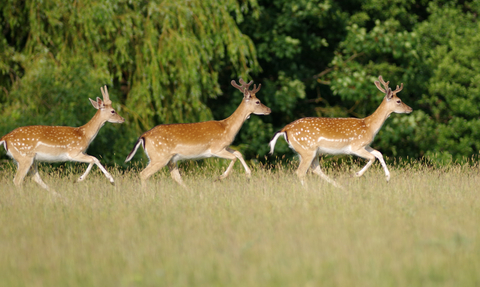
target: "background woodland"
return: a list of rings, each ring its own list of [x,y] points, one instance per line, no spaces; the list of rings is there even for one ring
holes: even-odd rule
[[[80,126],[87,122],[95,112],[87,99],[101,96],[100,86],[107,84],[115,107],[126,120],[123,125],[106,124],[88,150],[89,154],[99,157],[103,163],[121,165],[140,134],[158,124],[202,121],[227,118],[241,102],[243,96],[229,84],[241,77],[263,85],[257,97],[274,112],[268,116],[253,116],[244,124],[233,145],[247,158],[265,161],[269,142],[275,132],[294,119],[310,116],[341,117],[364,117],[374,112],[384,96],[372,83],[381,75],[394,86],[404,83],[400,98],[415,110],[411,115],[391,115],[371,145],[391,159],[402,158],[422,159],[433,164],[446,164],[453,161],[464,162],[476,157],[480,149],[480,53],[480,25],[479,21],[480,1],[372,0],[325,1],[321,0],[281,0],[259,1],[252,0],[128,1],[66,1],[60,0],[28,1],[3,0],[0,9],[0,136],[20,126],[37,124]],[[275,155],[293,156],[287,145],[280,140]],[[1,152],[0,157],[6,159],[6,154]]]

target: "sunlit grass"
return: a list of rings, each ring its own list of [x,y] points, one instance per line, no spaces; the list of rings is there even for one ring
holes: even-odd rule
[[[176,184],[165,169],[150,180],[147,191],[141,191],[137,167],[129,171],[111,170],[117,184],[113,187],[96,167],[83,183],[73,183],[85,169],[86,165],[69,165],[65,168],[52,169],[47,165],[40,167],[42,178],[61,195],[54,196],[27,179],[22,189],[16,189],[12,182],[14,170],[7,166],[0,167],[0,279],[4,286],[479,286],[480,250],[478,220],[480,216],[478,193],[480,179],[478,166],[455,165],[434,169],[414,162],[391,167],[392,180],[387,184],[382,170],[377,163],[361,178],[350,177],[365,163],[361,161],[346,165],[327,164],[326,172],[346,188],[338,189],[311,175],[307,177],[307,188],[300,186],[294,174],[297,163],[271,166],[252,163],[252,178],[247,182],[242,165],[237,163],[231,176],[222,182],[213,181],[224,171],[226,163],[222,159],[188,163],[182,166],[185,183],[190,187],[187,191]]]

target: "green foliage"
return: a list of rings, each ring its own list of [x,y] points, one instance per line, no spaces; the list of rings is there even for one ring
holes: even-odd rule
[[[257,50],[257,58],[263,70],[253,79],[263,84],[258,96],[264,103],[272,109],[272,114],[261,119],[265,122],[272,125],[275,132],[286,124],[300,117],[317,115],[316,107],[311,103],[330,91],[319,86],[316,82],[314,77],[320,69],[326,67],[333,56],[333,50],[345,32],[345,26],[348,16],[341,8],[337,2],[318,0],[303,0],[297,1],[276,0],[272,1],[259,1],[259,13],[258,18],[250,17],[240,24],[241,30],[252,38]],[[263,143],[264,147],[261,151],[268,150],[267,145],[273,134],[263,137],[251,137]],[[252,150],[246,150],[245,153],[257,153],[261,159],[265,154]],[[280,148],[279,152],[287,152],[290,156],[294,154],[287,149]]]
[[[345,40],[341,43],[331,64],[331,73],[326,74],[325,82],[329,83],[334,94],[340,96],[343,102],[355,106],[359,116],[364,116],[372,112],[381,99],[379,92],[377,97],[372,97],[373,81],[378,75],[382,75],[394,85],[403,82],[405,86],[399,97],[414,108],[414,113],[407,116],[402,115],[394,116],[379,133],[374,144],[387,154],[395,156],[425,157],[433,163],[447,164],[452,161],[463,161],[480,150],[478,127],[478,80],[479,68],[476,50],[479,43],[477,14],[478,16],[478,4],[466,2],[462,6],[455,3],[430,2],[414,17],[402,17],[400,11],[404,9],[393,4],[394,9],[382,10],[388,13],[375,21],[372,27],[368,29],[368,21],[372,20],[371,16],[360,18],[366,21],[357,20],[347,28],[349,32]],[[362,7],[383,7],[366,3]],[[429,13],[427,18],[421,21],[424,16],[423,10]],[[369,9],[362,9],[362,13],[368,13]],[[408,22],[416,25],[405,25]]]
[[[364,117],[372,113],[381,102],[383,94],[376,89],[373,83],[380,74],[394,87],[402,83],[406,84],[399,96],[415,110],[411,115],[392,115],[378,135],[373,145],[389,156],[416,157],[424,156],[437,163],[437,155],[443,154],[455,161],[461,160],[480,150],[476,129],[478,114],[477,104],[478,60],[476,56],[478,21],[478,4],[467,2],[463,4],[435,2],[399,1],[394,2],[366,1],[361,4],[354,2],[349,7],[341,6],[336,8],[350,15],[344,25],[344,30],[335,30],[345,35],[342,39],[328,38],[328,47],[334,47],[334,51],[329,51],[333,58],[324,58],[323,71],[317,68],[323,65],[317,62],[316,85],[305,78],[301,80],[306,84],[306,100],[302,103],[299,96],[293,107],[286,114],[295,114],[299,117],[306,116],[347,116]],[[279,128],[292,120],[281,117]],[[320,104],[315,110],[304,103]],[[300,47],[307,49],[306,41],[301,41]],[[308,24],[304,23],[304,30],[308,29]],[[317,49],[316,55],[322,53]],[[316,60],[310,59],[309,64]]]
[[[474,3],[465,3],[464,6],[430,4],[429,9],[430,15],[427,21],[423,22],[417,26],[416,30],[422,41],[419,46],[419,50],[431,77],[425,82],[425,90],[418,102],[428,117],[416,131],[416,139],[422,152],[434,161],[438,158],[450,158],[454,161],[461,161],[480,151],[480,127],[478,103],[480,99],[480,62],[477,51],[480,44],[478,14],[480,6]],[[433,28],[437,33],[431,33]]]
[[[236,24],[250,8],[257,9],[255,0],[240,3],[236,1],[157,1],[139,2],[115,1],[105,2],[91,1],[73,2],[53,0],[39,2],[30,0],[24,3],[8,0],[1,7],[0,30],[3,36],[0,41],[0,84],[3,88],[0,98],[2,135],[23,124],[48,124],[78,126],[85,123],[89,118],[86,114],[90,109],[87,98],[98,95],[98,88],[108,82],[112,94],[116,94],[114,101],[121,109],[120,114],[126,118],[126,133],[119,134],[123,153],[142,132],[160,123],[191,122],[212,119],[212,113],[206,105],[207,99],[222,95],[218,74],[223,71],[235,79],[258,69],[254,47],[249,38],[241,33]],[[117,138],[113,134],[104,136],[104,140],[98,138],[95,142],[103,142],[103,153],[111,158],[112,154],[107,143],[115,144]]]
[[[22,80],[15,83],[15,87],[9,95],[9,100],[6,104],[7,107],[0,118],[0,134],[6,134],[16,127],[30,125],[58,125],[81,126],[90,120],[96,112],[88,100],[90,98],[102,97],[98,83],[107,83],[111,78],[105,66],[92,67],[84,58],[74,58],[60,63],[51,58],[46,57],[36,59],[31,63]],[[107,123],[100,131],[98,136],[89,149],[89,154],[105,157],[107,162],[113,162],[113,152],[105,152],[105,148],[112,147],[122,141],[120,135],[125,135],[125,126],[119,126]],[[115,91],[108,91],[115,107],[121,115],[122,109]]]
[[[465,160],[480,150],[478,99],[480,92],[480,61],[477,55],[480,5],[477,1],[423,1],[404,0],[384,1],[278,0],[214,1],[210,0],[129,2],[125,1],[96,2],[24,1],[5,0],[0,9],[0,132],[5,133],[20,125],[31,124],[82,125],[92,114],[86,98],[96,96],[101,85],[107,83],[121,113],[128,121],[121,127],[106,124],[104,134],[95,141],[92,150],[107,157],[109,162],[119,162],[142,132],[160,123],[192,122],[227,118],[240,104],[241,96],[229,83],[232,79],[245,78],[263,84],[257,97],[272,110],[272,114],[264,117],[253,116],[242,128],[234,144],[246,157],[263,159],[268,149],[267,144],[275,132],[293,120],[308,116],[347,117],[364,117],[374,112],[384,96],[373,84],[380,74],[394,87],[404,82],[404,88],[398,96],[415,110],[411,115],[391,115],[372,144],[388,157],[425,157],[434,164]],[[278,153],[294,156],[285,145],[280,144]]]

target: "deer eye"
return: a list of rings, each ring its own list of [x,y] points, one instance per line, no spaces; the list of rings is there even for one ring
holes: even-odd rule
[[[401,102],[401,100],[399,100],[398,99],[397,104],[400,104]]]
[[[112,110],[111,113],[114,114],[115,114],[115,110]]]
[[[260,104],[260,101],[257,101],[256,104]]]

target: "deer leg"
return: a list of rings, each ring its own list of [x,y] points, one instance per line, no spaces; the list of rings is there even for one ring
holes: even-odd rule
[[[300,158],[300,162],[299,166],[296,171],[296,173],[302,185],[304,185],[304,179],[308,170],[308,169],[312,163],[312,162],[316,156],[316,152],[305,151],[303,154],[299,154]]]
[[[166,165],[170,161],[170,157],[165,157],[158,161],[155,161],[151,160],[145,169],[141,172],[140,171],[140,176],[142,183],[142,188],[145,189],[146,187],[146,180]]]
[[[316,155],[313,160],[312,165],[311,163],[312,172],[318,175],[329,183],[335,186],[335,187],[342,188],[337,182],[332,179],[322,172],[322,171],[319,164],[319,159],[318,155]]]
[[[98,159],[92,156],[81,153],[76,156],[71,158],[72,161],[80,162],[89,163],[89,165],[87,169],[83,175],[78,179],[78,182],[83,181],[89,173],[94,163],[95,164],[96,164],[113,185],[114,184],[114,180],[112,176],[101,164]]]
[[[14,178],[14,182],[15,186],[19,187],[22,183],[30,168],[33,163],[34,159],[34,157],[22,157],[22,159],[21,160],[17,160],[17,170],[16,174]]]
[[[170,161],[168,164],[171,176],[176,182],[182,186],[182,187],[187,188],[183,181],[179,171],[178,166],[176,162]]]
[[[368,146],[365,149],[376,157],[380,162],[384,170],[387,182],[390,180],[390,173],[383,158],[382,154],[378,151]]]
[[[246,163],[241,153],[240,152],[227,147],[226,150],[231,153],[238,159],[239,159],[243,166],[245,170],[247,177],[250,178],[251,176],[251,171],[247,164]],[[233,163],[231,163],[231,164],[233,168]]]
[[[33,164],[33,169],[31,170],[33,178],[33,180],[37,183],[43,188],[49,191],[51,191],[51,189],[44,183],[39,174],[38,169],[38,165],[36,161],[34,161]]]
[[[86,170],[82,176],[77,180],[79,182],[84,180],[91,170],[94,164],[93,162],[89,164]]]
[[[354,152],[352,153],[358,156],[369,160],[365,166],[358,172],[354,175],[357,177],[359,177],[363,175],[366,171],[373,163],[375,160],[375,156],[371,153],[369,152],[364,148],[361,149]]]
[[[227,147],[227,148],[222,150],[214,155],[221,158],[229,159],[232,161],[231,162],[226,170],[219,178],[219,180],[225,179],[230,173],[233,168],[233,166],[237,159],[239,159],[243,166],[244,166],[247,177],[250,178],[251,176],[251,171],[244,160],[243,157],[240,152],[234,150]]]
[[[218,179],[218,180],[222,180],[226,178],[230,173],[233,168],[235,161],[236,163],[237,158],[234,154],[230,152],[225,149],[220,152],[214,155],[221,158],[230,159],[231,161],[229,165],[225,171]],[[248,177],[248,172],[247,175]]]

